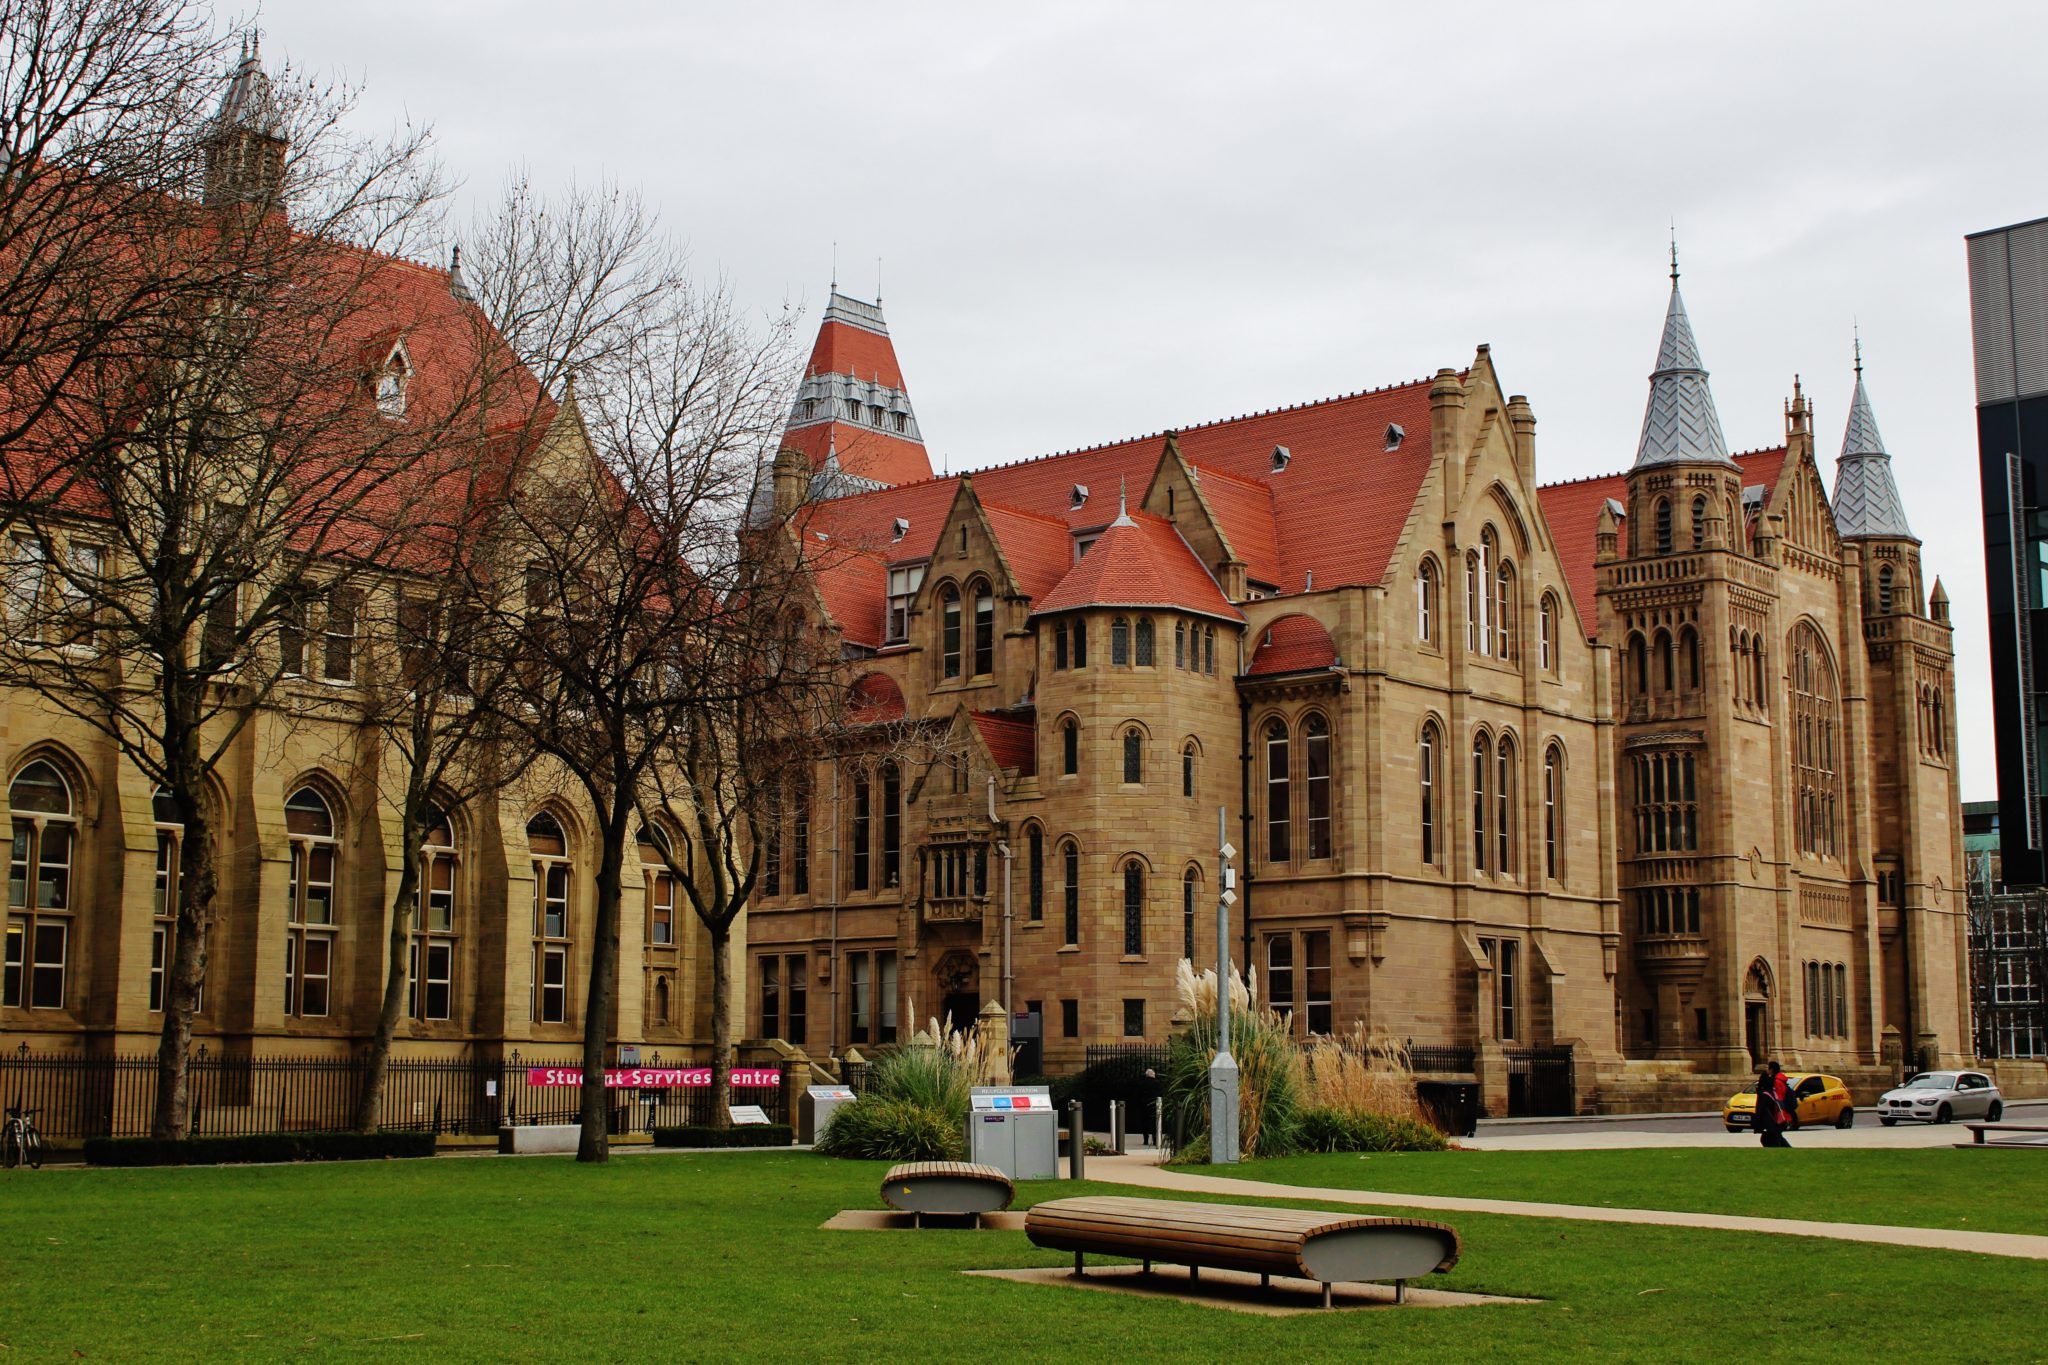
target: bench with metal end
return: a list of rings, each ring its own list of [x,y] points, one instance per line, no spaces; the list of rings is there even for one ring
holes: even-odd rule
[[[972,1217],[978,1227],[981,1215],[1007,1209],[1014,1198],[1014,1185],[1003,1172],[991,1166],[965,1162],[937,1161],[904,1163],[891,1168],[881,1183],[881,1198],[892,1208],[913,1214],[914,1225],[922,1227],[922,1216]]]

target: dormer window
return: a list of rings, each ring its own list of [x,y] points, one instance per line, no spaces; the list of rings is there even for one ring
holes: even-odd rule
[[[1099,539],[1099,535],[1090,535],[1076,538],[1074,543],[1075,547],[1074,558],[1077,563]]]
[[[845,418],[852,421],[859,421],[862,405],[857,399],[848,398],[841,401]]]
[[[816,415],[817,399],[806,398],[801,400],[799,404],[799,419],[805,421],[812,420]]]
[[[907,430],[907,414],[899,411],[891,414],[891,423],[895,432],[904,434]]]
[[[406,416],[407,394],[411,368],[402,345],[392,350],[376,377],[376,402],[379,413],[386,418],[397,419]]]
[[[1276,445],[1273,449],[1271,459],[1271,470],[1276,473],[1284,471],[1291,460],[1291,451],[1284,445]]]
[[[1389,452],[1395,451],[1399,449],[1405,437],[1405,430],[1398,424],[1389,423],[1385,429],[1384,436],[1384,449]]]
[[[1070,508],[1079,508],[1086,504],[1090,494],[1089,488],[1084,484],[1077,483],[1072,486],[1070,494]]]
[[[924,564],[889,569],[886,639],[887,643],[899,643],[907,638],[907,618],[909,607],[921,584],[925,571]]]

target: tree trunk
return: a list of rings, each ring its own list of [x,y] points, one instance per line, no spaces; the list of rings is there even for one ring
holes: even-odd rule
[[[189,1133],[190,1111],[188,1072],[192,1027],[206,973],[208,942],[216,884],[209,823],[202,802],[194,800],[184,812],[185,826],[179,849],[177,912],[157,1065],[155,1101],[151,1129],[153,1138],[182,1139]]]
[[[603,1162],[609,1160],[608,1121],[610,1101],[603,1082],[619,952],[622,875],[627,818],[633,809],[629,803],[607,823],[597,883],[592,959],[585,1010],[578,1162]]]
[[[735,1049],[732,1008],[733,982],[729,958],[730,924],[724,927],[710,928],[710,945],[712,957],[712,1005],[711,1016],[713,1085],[711,1125],[715,1128],[730,1127],[731,1073]]]
[[[419,821],[407,818],[403,835],[404,859],[394,899],[388,945],[387,971],[382,1004],[365,1062],[365,1073],[354,1119],[355,1130],[366,1133],[374,1131],[387,1078],[389,1056],[395,1030],[405,1008],[411,932],[419,880],[417,838],[414,831]]]

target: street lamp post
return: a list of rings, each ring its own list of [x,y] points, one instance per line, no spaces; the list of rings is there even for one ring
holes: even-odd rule
[[[1219,895],[1217,905],[1217,1010],[1218,1050],[1209,1070],[1210,1118],[1210,1164],[1235,1164],[1239,1157],[1239,1070],[1231,1054],[1230,1003],[1229,911],[1236,899],[1234,858],[1236,851],[1227,840],[1226,810],[1218,808]]]

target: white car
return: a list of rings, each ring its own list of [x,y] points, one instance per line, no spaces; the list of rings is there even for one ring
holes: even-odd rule
[[[1944,1124],[1956,1119],[1980,1119],[1995,1123],[2001,1118],[2003,1107],[2001,1093],[1986,1074],[1972,1071],[1934,1071],[1917,1074],[1900,1087],[1886,1092],[1877,1104],[1879,1122],[1888,1128],[1903,1119]]]

